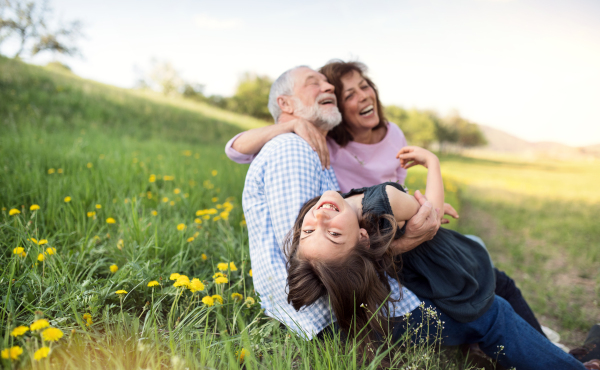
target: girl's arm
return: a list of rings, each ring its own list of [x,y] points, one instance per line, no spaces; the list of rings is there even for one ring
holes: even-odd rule
[[[426,191],[425,196],[432,204],[434,208],[441,211],[444,210],[444,190],[439,160],[436,155],[425,149],[414,146],[408,146],[403,148],[398,152],[397,156],[400,160],[400,165],[406,169],[416,165],[422,165],[428,169]],[[437,212],[440,218],[445,214],[442,212]]]

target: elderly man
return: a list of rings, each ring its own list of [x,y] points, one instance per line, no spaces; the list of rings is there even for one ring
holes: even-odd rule
[[[313,338],[334,321],[325,298],[296,312],[287,302],[286,283],[286,261],[282,248],[286,236],[291,229],[301,206],[308,200],[328,190],[337,190],[338,186],[333,170],[323,170],[318,156],[306,142],[295,134],[287,133],[275,137],[266,144],[252,162],[247,174],[243,195],[243,206],[249,233],[254,285],[266,314],[283,322],[292,330],[308,339]],[[551,368],[572,369],[584,369],[583,365],[557,348],[516,314],[505,300],[496,296],[493,306],[481,317],[470,323],[458,323],[442,315],[445,321],[443,335],[445,344],[457,344],[471,342],[481,342],[482,348],[496,350],[502,346],[505,356],[500,356],[501,364],[511,366],[518,365],[523,369]],[[277,123],[280,115],[284,113],[303,118],[313,123],[323,135],[342,120],[332,88],[323,75],[307,67],[302,66],[287,71],[274,82],[269,99],[269,108]],[[409,244],[427,239],[438,229],[437,213],[425,199],[420,198],[421,209],[409,222],[407,229]],[[408,323],[413,325],[420,317],[420,310],[415,310],[421,302],[412,292],[402,287],[394,280],[390,280],[392,295],[396,299],[402,291],[402,299],[394,303],[391,312],[398,316],[413,312]],[[391,319],[395,324],[394,335],[397,340],[406,329],[406,321],[399,319]]]

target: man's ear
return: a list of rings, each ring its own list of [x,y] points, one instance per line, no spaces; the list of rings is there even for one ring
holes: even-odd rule
[[[294,106],[293,104],[292,97],[284,95],[277,97],[277,102],[280,108],[284,113],[293,114],[294,110]]]
[[[366,229],[362,228],[360,228],[359,233],[359,241],[364,241],[362,240],[366,239],[368,243],[367,244],[367,248],[370,248],[369,237],[368,233],[367,233]]]

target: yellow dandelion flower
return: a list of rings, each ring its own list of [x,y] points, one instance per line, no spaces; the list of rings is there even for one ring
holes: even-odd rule
[[[47,341],[53,341],[55,342],[62,338],[64,334],[63,333],[60,329],[56,328],[48,328],[42,332],[42,337]]]
[[[34,242],[32,243],[38,244],[38,243],[37,239],[33,238],[29,238],[28,240]]]
[[[49,168],[51,169],[48,169],[47,173],[49,174],[53,174],[55,173],[55,169],[53,168]]]
[[[156,181],[156,175],[152,174],[151,174],[149,178],[149,182],[153,183],[154,182]]]
[[[35,331],[40,330],[46,328],[50,326],[49,322],[45,319],[38,319],[30,325],[30,329],[31,331]]]
[[[157,216],[158,212],[156,210],[152,210],[151,213],[152,216]]]
[[[208,209],[206,213],[209,215],[214,215],[218,213],[218,211],[216,209],[212,208],[210,209]]]
[[[190,282],[189,278],[185,275],[180,275],[177,279],[173,285],[175,287],[188,287],[190,283]]]
[[[42,240],[39,240],[38,244],[41,245],[47,244],[49,242],[45,239],[40,239]]]
[[[29,328],[26,326],[18,326],[11,331],[11,336],[16,337],[23,335],[28,331],[29,331]]]
[[[60,167],[57,171],[58,174],[62,174],[63,173],[63,169],[61,168]]]
[[[83,319],[86,320],[86,326],[90,327],[92,323],[93,325],[93,322],[91,314],[87,313],[86,312],[83,316]]]
[[[90,212],[87,212],[87,216],[88,218],[93,217],[96,215],[96,212],[92,211],[88,211]]]
[[[124,200],[124,204],[128,204],[130,201],[130,199],[129,198],[125,198]]]
[[[147,193],[147,197],[148,199],[152,199],[152,194],[149,190]]]
[[[211,173],[213,177],[217,175],[218,174],[217,170],[212,170]]]
[[[164,181],[174,181],[175,177],[176,176],[173,176],[165,175],[163,178]]]
[[[226,275],[222,274],[224,273],[218,272],[213,275],[213,279],[220,277],[226,277]]]
[[[170,205],[173,206],[175,205],[175,201],[170,201]]]
[[[22,213],[17,209],[13,208],[11,210],[10,208],[9,215],[11,216]]]
[[[239,293],[233,293],[232,292],[231,297],[234,301],[238,302],[243,300],[243,295]]]
[[[68,196],[64,198],[64,202],[66,203],[70,202],[72,198],[69,196]]]
[[[188,198],[189,197],[189,193],[185,193],[184,196],[184,198]]]
[[[112,273],[116,273],[119,269],[119,268],[116,264],[112,264],[109,268],[111,272]]]
[[[249,272],[249,276],[252,277],[253,275],[252,269],[250,269]]]
[[[211,200],[213,202],[217,202],[218,200],[218,198],[216,197],[212,197]]]
[[[197,218],[193,221],[197,224],[202,224],[202,220],[198,218]]]
[[[25,258],[27,255],[27,253],[25,252],[23,252],[19,255],[23,258]]]
[[[206,212],[206,210],[200,210],[196,211],[196,216],[203,216]]]
[[[231,271],[236,271],[238,270],[234,263],[235,262],[230,262],[229,267]]]
[[[149,287],[155,287],[161,285],[157,282],[159,281],[151,281],[146,285]]]
[[[106,219],[106,223],[111,224],[115,224],[116,222],[116,220],[114,218],[110,217]]]
[[[13,254],[17,255],[21,255],[24,251],[24,248],[22,247],[17,247],[13,249]]]
[[[119,295],[124,294],[126,294],[129,293],[125,290],[118,290],[114,293]]]
[[[44,254],[40,253],[41,254],[38,254],[37,260],[41,262],[44,261],[45,257],[44,258]]]
[[[202,302],[207,306],[209,306],[209,307],[214,305],[214,299],[210,296],[206,296],[202,298]]]
[[[217,284],[224,284],[228,283],[228,279],[225,277],[219,277],[214,280],[214,282]]]
[[[19,346],[12,346],[14,347],[4,349],[1,353],[1,357],[4,359],[17,360],[19,356],[23,353],[23,349]]]
[[[223,262],[224,263],[219,263],[217,264],[217,268],[222,271],[226,271],[228,268],[228,264]]]
[[[213,295],[212,297],[214,301],[216,301],[220,303],[221,304],[223,304],[223,300],[222,296],[218,295]]]
[[[181,192],[182,191],[178,188],[177,188],[175,189],[174,190],[174,194],[180,194]]]
[[[202,253],[201,256],[202,260],[206,261],[208,257],[207,256],[206,254]]]
[[[88,167],[86,168],[92,168],[93,166],[94,165],[90,162],[88,162],[86,166]]]
[[[242,348],[238,355],[238,354],[236,351],[236,356],[238,356],[238,359],[241,362],[239,363],[243,362],[245,357],[248,353],[248,351],[244,348]]]
[[[187,240],[187,242],[191,242],[194,241],[195,238],[193,237],[189,237]]]
[[[56,248],[52,247],[48,247],[45,252],[46,254],[50,256],[56,254]]]
[[[102,208],[101,204],[96,204],[95,207],[97,209],[101,209]]]
[[[222,209],[223,207],[221,204],[217,204],[216,207],[218,209]]]
[[[169,202],[169,198],[167,197],[163,197],[162,200],[163,203],[165,203]]]
[[[221,220],[221,217],[220,216],[216,216],[212,219],[215,221],[217,221]]]
[[[117,243],[117,247],[119,250],[123,250],[122,249],[124,245],[124,243],[123,239],[119,239],[119,241]]]
[[[204,290],[204,285],[199,279],[195,278],[194,277],[190,283],[189,283],[188,287],[190,291],[195,292]]]
[[[239,225],[242,226],[242,227],[247,225],[246,221],[245,220],[241,220],[243,221],[240,221]]]
[[[221,218],[225,220],[228,220],[229,214],[229,212],[221,212],[220,215]]]
[[[178,273],[173,273],[171,274],[169,279],[172,280],[177,280],[181,275]]]
[[[249,308],[254,304],[255,304],[255,302],[254,298],[250,297],[247,297],[245,301],[246,306]]]
[[[46,346],[44,346],[37,350],[34,354],[34,359],[38,361],[39,361],[42,359],[47,357],[50,352],[50,348]]]
[[[36,204],[34,204],[30,206],[30,211],[35,211],[40,209],[40,206]]]
[[[208,215],[203,215],[202,218],[206,220],[210,219],[210,216]]]
[[[186,227],[186,225],[182,223],[177,225],[177,230],[181,231],[185,229]]]

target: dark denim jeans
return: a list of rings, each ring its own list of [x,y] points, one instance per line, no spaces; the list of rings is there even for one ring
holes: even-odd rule
[[[497,360],[504,368],[515,367],[520,370],[536,369],[553,370],[585,369],[582,363],[553,344],[519,316],[515,312],[507,301],[497,295],[492,306],[481,318],[469,323],[461,323],[454,320],[437,309],[438,319],[443,323],[441,331],[442,345],[459,345],[465,343],[478,343],[482,351],[492,358]],[[410,317],[399,317],[393,319],[393,340],[400,340],[409,329],[413,340],[418,340],[422,338],[429,341],[435,340],[435,337],[427,336],[425,330],[413,331],[420,324],[426,322],[427,318],[420,307],[411,312]],[[437,333],[437,320],[429,320],[430,324],[428,329],[428,333]],[[435,307],[431,301],[424,299],[425,307]]]

